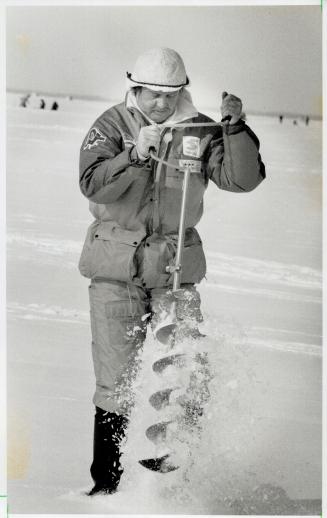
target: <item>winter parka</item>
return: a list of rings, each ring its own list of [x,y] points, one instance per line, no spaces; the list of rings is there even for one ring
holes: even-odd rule
[[[200,237],[195,228],[203,213],[203,196],[210,179],[221,189],[234,192],[249,192],[258,186],[265,177],[265,168],[259,153],[259,140],[243,120],[226,127],[164,127],[161,133],[160,145],[156,155],[176,168],[152,159],[142,163],[134,159],[132,151],[136,143],[140,128],[150,123],[136,107],[126,105],[126,101],[105,111],[95,122],[83,141],[80,152],[80,189],[90,202],[90,210],[95,219],[88,230],[79,264],[80,274],[93,279],[107,279],[134,283],[145,288],[165,287],[172,285],[172,277],[165,268],[173,262],[176,250],[182,192],[183,174],[178,168],[183,166],[183,160],[191,160],[192,170],[186,207],[186,227],[183,256],[182,283],[199,283],[206,273],[206,265]],[[199,113],[182,124],[213,122],[209,117]]]

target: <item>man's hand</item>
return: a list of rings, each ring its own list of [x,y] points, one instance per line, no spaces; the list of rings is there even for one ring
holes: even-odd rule
[[[149,157],[149,152],[150,148],[155,148],[153,149],[158,150],[158,146],[160,137],[160,131],[158,127],[154,125],[149,125],[151,126],[146,126],[141,128],[136,145],[136,148],[139,158],[144,160]]]
[[[242,102],[239,98],[232,94],[228,94],[227,92],[222,92],[222,103],[220,108],[222,117],[223,120],[227,116],[231,116],[230,124],[234,124],[241,118],[242,110]]]

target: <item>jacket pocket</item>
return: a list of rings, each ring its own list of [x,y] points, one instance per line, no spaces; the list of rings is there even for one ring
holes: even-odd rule
[[[171,286],[173,282],[173,274],[167,273],[166,266],[173,266],[177,249],[177,244],[178,238],[177,234],[163,235],[153,234],[144,241],[139,256],[139,275],[144,287],[150,288]],[[206,272],[206,263],[201,240],[197,231],[193,228],[188,228],[186,231],[183,251],[181,283],[186,283],[197,284],[202,280]]]
[[[92,279],[103,278],[114,280],[127,282],[131,281],[137,272],[137,267],[135,259],[135,255],[136,249],[144,236],[144,231],[131,231],[123,229],[113,222],[97,222],[97,225],[92,224],[88,232],[79,263],[79,268],[82,275]]]
[[[183,253],[181,283],[191,283],[198,284],[204,277],[206,273],[206,262],[201,239],[195,227],[186,229]]]
[[[172,242],[168,242],[166,236],[160,235],[155,233],[146,238],[139,250],[138,254],[139,274],[143,287],[150,288],[169,286],[171,275],[166,271],[166,267],[172,262],[175,252],[174,246]]]

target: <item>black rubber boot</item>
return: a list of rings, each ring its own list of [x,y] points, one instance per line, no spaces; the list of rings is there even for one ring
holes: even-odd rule
[[[94,425],[94,437],[93,460],[90,471],[95,484],[91,491],[87,494],[90,496],[100,493],[110,494],[115,492],[118,486],[123,470],[120,463],[120,444],[123,439],[128,420],[126,416],[108,412],[96,406],[96,411]]]

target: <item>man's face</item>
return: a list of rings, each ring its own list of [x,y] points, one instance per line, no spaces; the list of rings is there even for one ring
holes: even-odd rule
[[[170,92],[154,91],[144,87],[141,87],[136,94],[138,104],[141,110],[153,121],[159,123],[164,122],[175,110],[177,104],[180,91]]]

